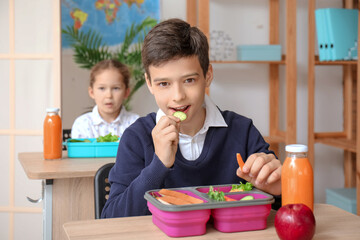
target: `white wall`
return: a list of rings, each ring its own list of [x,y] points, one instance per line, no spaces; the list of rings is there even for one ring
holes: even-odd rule
[[[42,152],[42,123],[46,115],[45,108],[56,104],[56,96],[60,89],[56,89],[56,81],[60,78],[59,74],[53,74],[58,66],[57,57],[53,57],[57,46],[53,40],[59,37],[54,31],[54,16],[56,12],[56,1],[39,0],[35,1],[18,0],[14,1],[6,0],[0,0],[0,7],[0,105],[0,151],[2,155],[0,159],[0,239],[26,239],[33,240],[42,238],[42,203],[30,203],[26,197],[37,199],[41,196],[41,180],[29,180],[17,157],[20,152]]]
[[[268,66],[259,64],[232,64],[224,65],[214,64],[214,78],[210,91],[211,96],[221,109],[232,110],[253,119],[256,125],[263,135],[268,135],[269,130],[268,117]],[[210,0],[210,30],[222,30],[230,36],[235,45],[240,44],[267,44],[269,32],[268,21],[268,0],[259,1],[245,0],[240,1],[234,0],[223,1],[219,0]],[[342,103],[342,82],[341,67],[316,67],[316,78],[315,131],[333,131],[342,130],[343,123],[342,116],[343,112]],[[307,35],[308,24],[307,1],[297,1],[297,95],[297,127],[298,133],[297,138],[299,143],[307,144],[307,58],[308,42]],[[315,148],[315,202],[325,202],[325,189],[331,187],[343,187],[344,182],[343,169],[343,151],[335,148],[317,144]],[[69,82],[63,85],[64,101],[72,94],[76,94],[78,100],[77,105],[81,105],[80,110],[74,111],[63,109],[64,127],[70,128],[74,119],[92,104],[87,95],[88,77],[88,71],[72,69],[62,73]],[[154,99],[145,86],[137,92],[132,101],[132,110],[143,116],[157,109]],[[186,20],[186,1],[170,0],[162,0],[161,19],[176,17]],[[341,7],[341,1],[331,1],[317,0],[317,7]],[[285,29],[285,1],[281,1],[280,29]],[[72,61],[70,56],[63,56],[63,67],[67,68]],[[285,36],[283,30],[280,30],[280,40],[284,48]],[[281,126],[284,127],[285,117],[285,112],[281,111],[282,116],[280,120]],[[284,99],[284,79],[282,78],[281,92],[281,99]],[[282,101],[280,105],[284,108],[286,103]],[[283,77],[285,69],[280,69]],[[76,86],[79,81],[84,85]]]

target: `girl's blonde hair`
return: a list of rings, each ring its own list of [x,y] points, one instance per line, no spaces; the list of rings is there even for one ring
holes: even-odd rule
[[[95,65],[92,67],[90,75],[90,87],[94,87],[93,86],[95,82],[95,77],[99,74],[104,70],[107,70],[112,69],[117,70],[122,77],[123,77],[123,81],[127,89],[129,87],[130,71],[126,65],[114,59],[109,59],[111,60],[104,60],[99,62]]]

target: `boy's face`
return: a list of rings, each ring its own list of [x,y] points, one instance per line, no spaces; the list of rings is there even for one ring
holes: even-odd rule
[[[211,64],[205,78],[197,56],[192,56],[192,57],[176,59],[165,63],[159,66],[150,65],[149,72],[151,79],[151,83],[146,73],[145,76],[147,84],[150,91],[154,96],[158,106],[167,115],[172,115],[174,112],[179,111],[186,113],[187,119],[181,123],[189,126],[193,123],[197,128],[199,124],[203,124],[205,113],[202,106],[204,101],[206,87],[210,86],[213,76]]]
[[[95,81],[92,87],[88,89],[90,97],[94,99],[99,111],[100,115],[106,120],[110,119],[114,120],[118,115],[121,109],[122,104],[124,100],[128,97],[129,91],[124,84],[122,75],[117,71],[113,69],[105,69],[95,76]]]

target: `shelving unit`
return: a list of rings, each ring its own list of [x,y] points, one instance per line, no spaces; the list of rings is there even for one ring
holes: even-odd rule
[[[314,155],[314,143],[320,143],[345,150],[344,151],[344,165],[345,187],[357,187],[357,214],[360,215],[360,154],[355,154],[360,152],[360,141],[355,141],[360,138],[360,123],[360,118],[356,118],[360,112],[360,104],[356,104],[356,100],[360,98],[360,84],[356,84],[360,73],[357,71],[357,78],[354,73],[360,66],[360,61],[332,61],[320,62],[315,54],[315,20],[316,0],[309,0],[308,5],[309,20],[308,37],[308,113],[308,137],[309,159],[314,167],[315,162]],[[315,96],[315,66],[329,66],[331,65],[343,66],[343,97],[344,111],[343,115],[344,121],[343,131],[339,132],[315,132]],[[353,0],[344,0],[344,8],[354,8],[355,5]]]
[[[272,149],[278,153],[278,144],[281,143],[289,144],[297,142],[296,134],[296,92],[297,76],[296,53],[296,0],[286,0],[286,55],[282,57],[281,61],[221,61],[211,62],[214,64],[269,64],[269,136],[265,137],[265,140],[270,143]],[[192,25],[198,26],[205,34],[209,38],[209,19],[210,15],[209,8],[209,0],[187,0],[187,21]],[[269,44],[280,44],[279,37],[279,16],[280,0],[269,0]],[[280,130],[279,125],[279,69],[280,65],[285,65],[286,97],[286,130]],[[227,4],[225,0],[223,4]]]

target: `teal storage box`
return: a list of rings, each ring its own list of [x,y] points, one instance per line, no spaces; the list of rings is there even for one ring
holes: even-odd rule
[[[75,139],[67,139],[67,141],[63,144],[66,144],[69,158],[86,158],[107,157],[116,157],[119,141],[117,142],[98,142],[97,143],[96,138],[79,138]],[[70,142],[73,140],[87,140],[90,142]]]
[[[355,214],[357,213],[356,198],[356,188],[338,188],[334,189],[326,189],[326,203],[329,204],[333,205],[351,213]]]
[[[237,59],[240,61],[281,61],[281,45],[238,45],[237,48]]]

